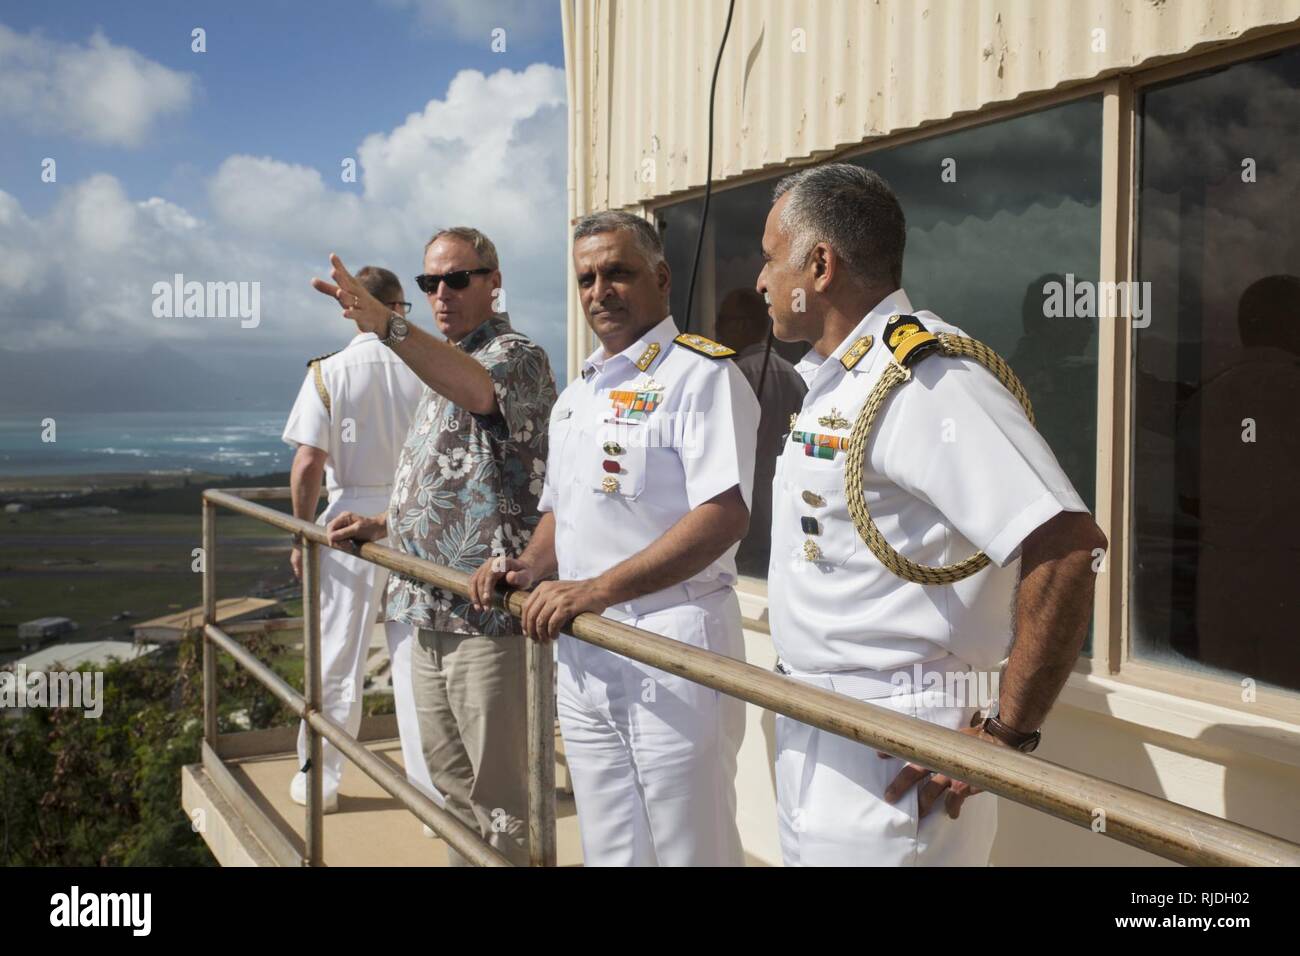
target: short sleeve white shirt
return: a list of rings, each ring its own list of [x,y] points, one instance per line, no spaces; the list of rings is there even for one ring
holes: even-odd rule
[[[425,386],[403,361],[372,332],[356,335],[344,349],[320,360],[321,383],[329,397],[328,410],[318,388],[314,371],[309,367],[281,437],[290,446],[308,445],[327,452],[325,479],[331,498],[346,490],[379,496],[391,488],[398,457]]]
[[[737,485],[748,508],[751,502],[755,446],[760,409],[752,390],[732,361],[706,356],[673,341],[679,333],[670,315],[622,353],[608,357],[598,348],[559,397],[551,416],[546,477],[538,508],[555,513],[557,557],[561,579],[593,578],[649,546],[688,512]],[[735,584],[735,543],[685,584],[690,594],[701,594]],[[657,596],[648,595],[641,605],[653,604]]]
[[[993,668],[1006,654],[1012,635],[1012,600],[1019,573],[1019,544],[1058,512],[1088,510],[1017,401],[990,372],[971,360],[931,354],[912,367],[912,378],[895,389],[878,416],[866,449],[863,493],[871,515],[888,542],[903,555],[925,565],[949,565],[982,549],[993,563],[966,580],[944,586],[914,584],[892,574],[867,548],[850,519],[844,482],[846,450],[828,459],[807,455],[803,444],[787,439],[773,482],[773,534],[768,588],[772,636],[782,659],[800,671],[887,670],[954,655],[977,669]],[[894,314],[914,314],[929,331],[965,334],[928,311],[915,312],[901,288],[881,302],[828,358],[810,352],[796,367],[810,387],[793,430],[847,437],[866,398],[892,358],[882,339],[886,324]],[[853,344],[869,334],[874,342],[850,370],[840,360]]]

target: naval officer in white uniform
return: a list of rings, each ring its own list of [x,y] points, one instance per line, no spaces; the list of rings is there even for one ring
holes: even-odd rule
[[[624,212],[605,212],[586,217],[574,228],[574,263],[583,306],[600,344],[553,407],[540,524],[522,555],[483,566],[473,581],[480,603],[487,604],[497,579],[522,588],[538,583],[526,606],[522,624],[529,637],[549,641],[577,614],[591,612],[722,654],[744,659],[734,555],[748,523],[759,407],[752,390],[729,357],[733,351],[700,336],[681,335],[668,311],[670,276],[658,234],[647,221]],[[742,865],[743,857],[736,822],[734,776],[745,720],[741,701],[563,634],[558,641],[558,706],[566,759],[573,783],[585,863],[600,866],[677,865]]]
[[[809,386],[774,478],[769,606],[780,670],[798,679],[1002,745],[1029,751],[1083,644],[1091,611],[1095,559],[1107,541],[1016,398],[979,362],[943,354],[927,335],[962,332],[929,312],[915,312],[901,286],[905,219],[894,193],[878,175],[846,163],[796,172],[779,182],[763,236],[764,266],[756,287],[768,296],[777,339],[806,341],[813,347],[797,368]],[[776,768],[780,838],[786,865],[987,865],[996,826],[996,801],[969,786],[778,715]],[[889,545],[922,565],[945,566],[983,550],[992,563],[955,584],[919,584],[896,575],[865,545],[848,513],[846,437],[883,369],[901,359],[912,374],[887,399],[866,444],[862,472],[862,497]],[[969,671],[996,672],[1011,645],[993,717],[971,726],[982,701],[970,699]],[[929,343],[924,358],[912,346]]]
[[[342,512],[370,513],[387,507],[398,457],[423,389],[422,381],[373,333],[358,333],[343,350],[312,360],[282,436],[296,450],[290,476],[295,517],[310,521],[315,517],[323,471],[329,502],[315,523],[323,525]],[[321,654],[323,712],[354,736],[360,728],[365,661],[372,630],[383,599],[388,570],[335,549],[320,548]],[[390,628],[388,634],[392,683],[405,765],[410,782],[437,799],[423,757],[411,690],[409,642],[396,641]],[[356,276],[371,293],[395,310],[410,311],[398,278],[389,270],[367,265]],[[322,741],[324,805],[327,813],[336,809],[344,757],[329,741]],[[306,799],[306,774],[300,771],[291,781],[291,797],[302,805]],[[297,747],[300,767],[306,767],[309,755],[306,723],[301,726]],[[290,559],[296,576],[301,578],[302,550],[296,544]]]

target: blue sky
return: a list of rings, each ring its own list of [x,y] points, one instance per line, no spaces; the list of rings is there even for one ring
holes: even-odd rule
[[[0,234],[0,334],[36,326],[37,335],[5,335],[6,345],[42,346],[74,336],[78,344],[120,348],[142,339],[204,344],[212,356],[313,354],[339,347],[338,326],[323,326],[307,279],[323,270],[328,252],[388,265],[407,281],[419,269],[420,247],[434,227],[463,223],[485,227],[500,247],[511,318],[563,359],[565,114],[559,3],[518,0],[343,0],[173,3],[156,0],[118,4],[70,0],[5,6],[0,21]],[[178,270],[199,281],[261,281],[261,327],[239,330],[239,323],[161,321],[149,315],[150,287]],[[57,161],[57,182],[41,182],[41,163],[47,156]],[[358,160],[357,182],[341,181],[342,158]],[[206,30],[206,53],[191,51],[193,28]],[[505,29],[505,51],[492,50],[492,30]]]
[[[197,81],[191,109],[161,121],[148,143],[138,148],[102,146],[66,136],[17,136],[0,152],[0,187],[18,197],[29,212],[45,212],[56,196],[37,175],[44,156],[57,155],[60,176],[79,179],[94,172],[112,172],[133,194],[155,194],[205,213],[201,182],[230,151],[273,156],[287,162],[316,166],[327,176],[338,176],[325,158],[353,155],[359,132],[391,128],[444,90],[461,68],[490,72],[542,62],[564,67],[558,5],[539,0],[537,6],[554,7],[553,16],[515,26],[507,6],[481,0],[472,6],[488,8],[482,22],[498,22],[506,31],[506,51],[492,52],[490,27],[478,36],[448,20],[436,25],[412,5],[360,0],[263,0],[259,2],[137,2],[107,5],[100,0],[61,0],[57,3],[7,5],[0,22],[20,33],[36,32],[52,40],[83,45],[95,32],[173,70],[192,74]],[[191,30],[206,29],[207,53],[191,52]]]

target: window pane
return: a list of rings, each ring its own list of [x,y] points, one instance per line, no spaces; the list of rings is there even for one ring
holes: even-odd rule
[[[909,224],[903,284],[917,310],[931,310],[994,348],[1008,360],[1027,387],[1042,430],[1082,497],[1091,505],[1094,495],[1097,349],[1096,320],[1089,317],[1047,317],[1043,286],[1055,276],[1074,283],[1095,282],[1100,256],[1101,100],[1096,97],[864,156],[852,160],[881,173],[897,191]],[[733,290],[752,289],[762,265],[760,243],[774,179],[714,194],[696,288],[693,330],[713,336],[717,313]],[[681,324],[699,225],[701,200],[664,206],[658,213],[674,278],[672,308]],[[770,494],[772,466],[788,424],[787,393],[765,394],[760,446],[768,451],[756,470],[755,496]],[[752,558],[742,572],[766,577],[768,526],[756,506],[746,547]],[[807,346],[782,347],[784,357],[796,362]],[[765,334],[767,321],[765,309],[756,320]],[[763,430],[775,432],[775,440],[763,441]]]
[[[1139,102],[1141,126],[1138,253],[1140,279],[1150,284],[1150,326],[1135,329],[1131,643],[1133,656],[1236,675],[1293,689],[1300,688],[1295,571],[1300,565],[1300,434],[1293,415],[1300,400],[1300,133],[1300,51],[1294,50],[1149,89]]]

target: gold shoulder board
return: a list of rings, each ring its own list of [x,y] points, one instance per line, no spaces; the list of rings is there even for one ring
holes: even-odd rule
[[[713,359],[727,358],[736,354],[734,350],[707,338],[694,333],[683,333],[676,337],[674,341],[697,353]]]

